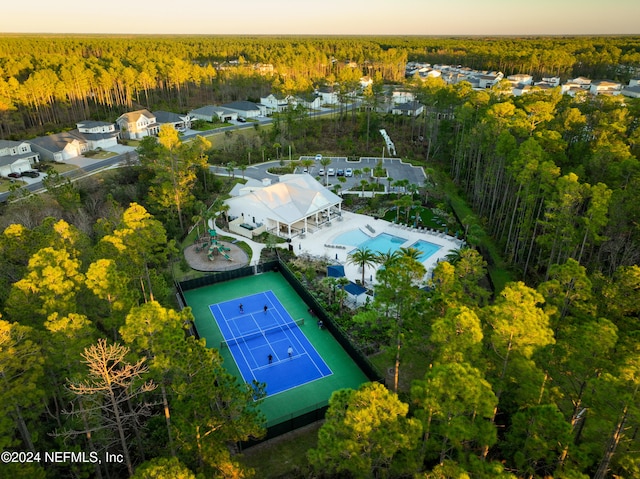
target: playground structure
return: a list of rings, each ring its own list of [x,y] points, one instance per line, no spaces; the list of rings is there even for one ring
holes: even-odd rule
[[[219,254],[227,260],[230,261],[234,261],[229,255],[230,248],[226,247],[217,240],[217,233],[214,229],[209,229],[209,236],[200,237],[195,247],[195,252],[200,253],[207,249],[207,258],[211,261],[215,261],[215,255]]]

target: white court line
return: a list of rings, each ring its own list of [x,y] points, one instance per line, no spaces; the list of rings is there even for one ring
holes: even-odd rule
[[[292,328],[288,328],[285,331],[282,326],[289,323],[275,307],[273,307],[273,303],[268,298],[268,302],[272,305],[272,309],[276,310],[278,312],[278,316],[284,321],[278,324],[285,335],[289,339],[291,338],[287,332],[291,332],[291,334],[294,338],[298,345],[301,353],[297,355],[307,355],[312,363],[316,368],[322,377],[324,377],[323,372],[304,346],[298,337],[294,332]],[[300,329],[294,319],[293,322],[303,336],[304,336],[304,332]],[[277,298],[273,291],[269,290],[273,296]],[[286,310],[280,301],[279,303],[286,311]],[[314,349],[320,358],[321,357],[319,353]],[[312,348],[313,346],[309,341],[309,343]],[[266,292],[262,293],[266,296]]]
[[[236,344],[238,347],[247,367],[249,370],[253,379],[257,381],[255,374],[254,375],[253,370],[248,362],[246,357],[243,352],[241,348]],[[236,355],[231,351],[231,348],[229,348],[231,353],[232,358],[236,364],[237,367],[243,377],[245,376],[242,373],[242,369],[236,359]],[[219,309],[220,315],[228,326],[228,322],[225,315],[217,304],[215,306]],[[225,337],[224,332],[221,336]],[[215,320],[215,314],[214,316],[214,322]]]

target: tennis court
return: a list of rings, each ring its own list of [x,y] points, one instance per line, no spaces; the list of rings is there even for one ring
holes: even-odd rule
[[[246,381],[229,347],[220,347],[225,342],[229,343],[229,336],[225,336],[213,315],[210,306],[221,303],[228,303],[229,311],[226,317],[230,318],[239,315],[239,305],[242,300],[245,314],[250,313],[250,303],[242,298],[271,291],[294,320],[304,319],[304,324],[299,328],[333,373],[267,397],[260,403],[260,409],[266,416],[268,426],[281,423],[299,415],[327,404],[332,393],[338,389],[349,388],[356,389],[363,383],[369,380],[362,370],[358,367],[329,331],[317,327],[316,320],[309,312],[306,304],[279,272],[266,272],[259,275],[254,275],[189,290],[184,292],[186,302],[192,309],[197,330],[201,338],[205,338],[208,347],[219,349],[226,369],[240,379]],[[258,312],[255,316],[263,315],[264,300],[256,306]],[[268,353],[255,353],[257,358],[263,361],[268,358]],[[248,332],[248,326],[241,331]],[[275,338],[271,338],[269,342],[273,343]]]
[[[333,374],[331,370],[303,333],[304,319],[295,321],[271,290],[210,305],[209,308],[224,338],[221,344],[221,349],[226,347],[230,350],[234,360],[245,382],[250,383],[254,380],[266,384],[266,395],[270,396]]]

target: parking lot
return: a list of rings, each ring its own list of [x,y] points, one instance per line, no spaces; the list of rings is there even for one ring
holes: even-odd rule
[[[362,180],[371,178],[373,170],[380,161],[386,170],[388,177],[396,181],[406,179],[411,184],[422,185],[426,179],[426,175],[422,167],[416,167],[407,163],[403,163],[401,159],[391,158],[363,157],[356,160],[343,157],[323,157],[332,161],[326,167],[320,164],[321,157],[313,156],[301,156],[300,161],[307,159],[315,162],[306,172],[320,180],[324,184],[326,180],[329,187],[340,183],[343,189],[350,189],[360,186]],[[296,173],[304,173],[304,166],[296,167]],[[380,180],[385,186],[389,185],[387,178]],[[343,177],[347,180],[343,183],[337,178]],[[364,173],[365,168],[369,169],[368,174]],[[249,175],[249,169],[245,172]],[[325,175],[324,169],[328,170]]]

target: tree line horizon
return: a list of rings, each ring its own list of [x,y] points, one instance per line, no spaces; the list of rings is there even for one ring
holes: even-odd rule
[[[76,122],[89,119],[111,121],[124,112],[139,108],[166,109],[179,112],[207,104],[259,98],[271,92],[294,93],[310,92],[320,84],[349,83],[354,76],[377,75],[386,83],[404,83],[404,66],[409,61],[464,65],[474,69],[502,71],[506,74],[527,73],[537,76],[589,76],[594,78],[627,80],[637,74],[640,63],[640,36],[587,37],[427,37],[195,36],[1,35],[0,41],[0,139],[24,139],[72,127]],[[273,72],[260,73],[252,67],[258,63],[273,65]]]

